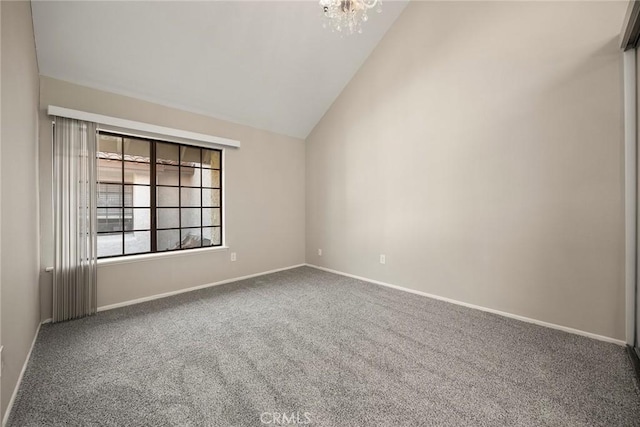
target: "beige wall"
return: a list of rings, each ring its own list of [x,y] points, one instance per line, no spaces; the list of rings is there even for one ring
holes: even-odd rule
[[[305,144],[302,140],[272,133],[154,104],[136,99],[92,89],[41,76],[40,108],[41,120],[40,132],[41,210],[41,316],[43,320],[51,317],[51,275],[43,270],[52,265],[51,190],[51,121],[44,112],[49,104],[239,140],[242,145],[240,149],[225,149],[225,220],[228,251],[193,253],[184,252],[170,258],[160,258],[133,263],[126,263],[98,266],[98,305],[103,306],[232,278],[304,263],[305,216],[304,185]],[[238,261],[230,262],[230,251],[237,252]]]
[[[38,93],[38,71],[29,2],[10,2],[2,1],[0,6],[2,23],[1,28],[2,84],[1,105],[2,111],[1,146],[1,234],[1,315],[3,355],[1,410],[4,414],[31,345],[39,322],[38,269],[38,175],[37,165]]]
[[[306,141],[307,262],[409,288],[618,339],[624,339],[624,290],[622,72],[618,37],[626,7],[625,2],[411,2]],[[386,254],[386,265],[379,264],[379,254]]]

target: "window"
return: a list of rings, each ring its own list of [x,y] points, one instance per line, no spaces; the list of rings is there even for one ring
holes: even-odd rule
[[[98,140],[97,215],[98,237],[97,241],[98,257],[102,258],[136,254],[181,250],[222,245],[222,178],[221,150],[217,150],[100,132]]]

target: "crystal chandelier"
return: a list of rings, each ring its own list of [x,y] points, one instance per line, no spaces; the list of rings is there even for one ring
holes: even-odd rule
[[[361,25],[368,20],[368,10],[375,8],[379,14],[381,11],[382,0],[320,0],[319,4],[322,8],[324,19],[323,27],[330,27],[332,31],[343,32],[349,34],[358,33],[362,33]]]

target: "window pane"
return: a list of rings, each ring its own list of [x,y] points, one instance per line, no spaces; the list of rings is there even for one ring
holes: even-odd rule
[[[188,248],[192,248],[201,247],[201,228],[191,228],[187,229],[181,229],[181,248],[185,249]]]
[[[97,237],[97,249],[98,257],[112,256],[117,255],[122,255],[122,233],[115,233],[113,234],[99,234]]]
[[[132,230],[133,228],[133,209],[129,208],[125,208],[123,212],[124,212],[124,222],[125,230]]]
[[[210,168],[220,169],[221,164],[220,159],[221,152],[216,150],[211,150],[203,149],[202,152],[203,160],[202,158],[203,167]]]
[[[157,228],[179,228],[179,209],[175,208],[170,209],[166,208],[157,208]]]
[[[122,208],[109,209],[103,208],[97,208],[97,231],[101,232],[122,231]]]
[[[181,146],[181,156],[180,160],[182,166],[200,167],[200,153],[201,149],[197,147],[185,146]]]
[[[102,158],[98,158],[97,165],[97,173],[99,182],[112,182],[117,183],[122,182],[122,161],[118,160],[111,160]]]
[[[200,188],[181,188],[181,206],[201,206],[201,192]]]
[[[125,161],[124,164],[124,175],[125,183],[134,184],[150,184],[150,165],[147,163],[141,163]]]
[[[202,189],[202,197],[203,199],[202,206],[211,207],[220,207],[220,190],[210,189]]]
[[[129,254],[150,252],[151,248],[150,237],[150,231],[138,231],[134,232],[125,234],[125,254]]]
[[[157,232],[157,247],[158,251],[163,251],[176,249],[180,248],[180,230],[162,230]]]
[[[181,227],[201,227],[201,208],[182,208],[181,211]]]
[[[203,226],[220,226],[220,208],[203,208]]]
[[[179,189],[176,187],[157,187],[157,198],[156,202],[158,207],[179,207]]]
[[[97,207],[119,207],[123,206],[122,189],[122,185],[118,184],[103,184],[101,183],[97,185],[98,194],[97,197]]]
[[[221,227],[210,227],[208,228],[203,228],[203,246],[214,246],[221,245]]]
[[[179,169],[177,166],[157,165],[156,168],[156,183],[159,185],[179,185],[178,177],[179,173]]]
[[[141,230],[150,229],[151,226],[150,221],[150,209],[146,208],[141,209],[125,208],[125,230]]]
[[[118,136],[114,136],[110,135],[100,134],[98,141],[97,158],[105,158],[115,160],[122,160],[122,138]]]
[[[156,162],[160,164],[178,165],[178,160],[179,146],[174,144],[160,143],[156,143]]]
[[[140,162],[149,163],[150,159],[150,142],[145,140],[126,138],[124,138],[124,150],[125,160]]]
[[[142,185],[124,185],[124,207],[150,207],[150,187]]]
[[[220,171],[218,170],[202,169],[202,180],[203,178],[202,187],[211,187],[220,188]]]
[[[186,167],[182,166],[180,173],[181,174],[180,179],[181,179],[180,184],[182,186],[199,187],[201,186],[200,169],[196,169],[191,167]]]

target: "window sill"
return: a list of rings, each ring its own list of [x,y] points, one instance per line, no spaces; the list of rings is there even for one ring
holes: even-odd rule
[[[180,257],[199,254],[223,251],[230,249],[226,246],[219,246],[217,247],[183,250],[147,254],[125,256],[112,258],[100,259],[97,262],[98,266],[133,263],[147,261],[151,261],[159,259],[176,257]]]
[[[134,263],[174,257],[180,257],[205,253],[224,251],[226,251],[230,248],[227,246],[220,246],[216,247],[185,250],[174,251],[146,254],[125,256],[113,258],[99,259],[97,262],[98,266],[121,264]],[[44,272],[53,272],[53,267],[47,267]]]

